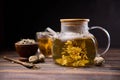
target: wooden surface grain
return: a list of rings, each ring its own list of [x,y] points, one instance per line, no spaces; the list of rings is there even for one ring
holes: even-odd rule
[[[64,67],[54,64],[54,62],[52,58],[46,58],[44,63],[35,64],[38,66],[40,66],[40,69],[29,69],[19,64],[13,63],[9,61],[3,59],[3,56],[7,56],[13,58],[13,59],[17,59],[19,58],[18,54],[14,51],[5,51],[0,53],[0,80],[120,80],[120,49],[111,49],[103,56],[105,59],[105,63],[104,65],[99,67],[97,66],[93,66],[85,68],[81,67],[80,68]]]

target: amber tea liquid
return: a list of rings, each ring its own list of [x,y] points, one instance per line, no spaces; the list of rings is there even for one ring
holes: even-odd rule
[[[93,38],[89,38],[85,37],[87,38],[79,38],[71,40],[63,41],[62,41],[59,39],[54,40],[53,51],[54,55],[53,56],[55,63],[59,64],[63,66],[71,66],[76,67],[85,66],[92,65],[94,62],[93,61],[96,55],[96,47],[97,43],[95,39],[94,40],[94,36]]]
[[[44,57],[52,57],[52,51],[51,53],[52,45],[52,39],[47,37],[42,37],[44,38],[39,38],[37,39],[39,48],[41,52],[46,56]]]

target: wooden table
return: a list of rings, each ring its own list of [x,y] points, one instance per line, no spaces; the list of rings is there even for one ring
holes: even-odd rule
[[[8,56],[12,58],[16,58],[15,59],[19,57],[15,51],[5,51],[0,53],[0,80],[120,80],[120,49],[110,49],[104,57],[106,61],[104,65],[100,67],[94,66],[87,68],[76,68],[68,67],[64,67],[54,64],[53,60],[49,58],[46,58],[44,63],[35,64],[41,67],[40,69],[29,69],[19,64],[8,62],[10,61],[5,60],[1,57],[5,56],[3,55]]]

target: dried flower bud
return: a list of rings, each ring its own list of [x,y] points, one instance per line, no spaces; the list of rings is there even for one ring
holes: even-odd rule
[[[45,56],[43,54],[39,54],[39,56],[38,57],[40,62],[45,62]]]
[[[37,63],[39,60],[38,56],[34,55],[29,57],[29,62],[33,63]]]
[[[105,61],[103,57],[95,57],[94,62],[95,65],[97,66],[101,66]]]
[[[23,39],[19,41],[16,43],[23,44],[35,44],[35,40],[33,39]]]

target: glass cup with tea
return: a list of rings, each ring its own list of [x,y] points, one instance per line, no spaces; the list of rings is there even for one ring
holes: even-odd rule
[[[48,58],[52,57],[52,44],[53,44],[51,36],[50,38],[50,33],[48,32],[36,32],[36,38],[38,45],[38,47],[40,51],[44,56]]]

